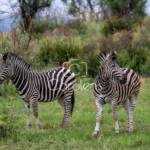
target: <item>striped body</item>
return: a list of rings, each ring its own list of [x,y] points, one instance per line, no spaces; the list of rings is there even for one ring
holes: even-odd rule
[[[119,68],[119,65],[110,57],[111,53],[103,53],[99,55],[98,59],[101,65],[99,69],[99,71],[95,81],[93,92],[95,97],[97,109],[96,124],[95,130],[92,136],[95,137],[97,136],[99,132],[101,116],[104,104],[110,103],[112,105],[113,113],[113,118],[115,122],[115,134],[119,134],[118,118],[117,111],[117,107],[120,103],[125,110],[127,115],[127,123],[126,132],[132,132],[133,130],[132,125],[134,110],[135,105],[137,97],[139,93],[140,87],[140,81],[138,76],[132,69],[126,68]],[[123,77],[124,77],[123,82],[120,82],[119,78],[118,77],[119,75]],[[129,99],[129,105],[128,102],[128,97]]]
[[[76,81],[76,77],[75,74],[68,69],[64,68],[57,68],[44,72],[41,73],[30,70],[30,65],[22,59],[11,53],[7,53],[2,57],[3,61],[0,68],[0,83],[9,78],[11,79],[16,88],[16,91],[20,97],[24,106],[26,115],[27,115],[27,128],[31,126],[30,115],[30,102],[31,102],[33,110],[34,115],[36,119],[36,125],[38,129],[40,125],[40,123],[38,117],[38,102],[49,102],[53,101],[57,99],[63,109],[63,117],[60,125],[63,126],[67,126],[69,123],[69,119],[71,112],[72,114],[74,103],[74,86]]]
[[[111,79],[107,80],[103,79],[99,80],[99,76],[98,75],[95,82],[94,91],[94,96],[97,98],[101,99],[101,101],[105,104],[107,103],[111,103],[114,98],[115,98],[118,100],[116,101],[119,105],[122,102],[126,101],[127,99],[133,95],[136,97],[137,97],[139,92],[140,86],[140,81],[138,75],[131,69],[127,68],[123,68],[122,71],[126,74],[127,78],[127,80],[125,84],[121,84],[120,82],[115,81]],[[99,86],[99,82],[100,84],[101,86]],[[102,86],[103,84],[105,86]]]
[[[16,74],[11,78],[12,82],[15,86],[16,87],[16,91],[22,99],[28,101],[30,96],[35,95],[37,95],[37,98],[39,102],[49,102],[57,99],[68,89],[74,85],[75,81],[75,75],[69,70],[65,68],[57,68],[44,72],[40,73],[25,69],[18,67],[18,69],[16,69]]]

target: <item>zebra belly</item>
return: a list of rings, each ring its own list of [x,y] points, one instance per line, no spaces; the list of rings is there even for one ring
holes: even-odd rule
[[[109,97],[105,95],[98,95],[98,97],[99,101],[105,103],[106,104],[107,103],[111,103],[112,99],[112,97]]]
[[[57,99],[61,96],[62,96],[64,92],[62,91],[54,91],[56,92],[52,91],[49,91],[48,95],[46,92],[44,96],[44,94],[39,94],[38,99],[39,102],[51,102]]]

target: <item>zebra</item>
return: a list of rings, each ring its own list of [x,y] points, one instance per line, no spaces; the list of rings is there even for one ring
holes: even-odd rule
[[[68,69],[61,67],[56,68],[49,70],[45,72],[37,72],[33,71],[30,69],[30,65],[25,61],[19,57],[12,53],[8,52],[9,53],[1,54],[2,59],[3,59],[2,63],[0,67],[0,84],[5,80],[10,78],[13,84],[14,86],[15,84],[16,91],[21,99],[25,109],[25,113],[27,116],[27,127],[28,129],[31,125],[30,116],[30,101],[33,109],[33,113],[35,117],[36,121],[36,126],[37,130],[40,126],[40,123],[38,117],[38,102],[51,102],[57,99],[59,103],[63,109],[63,116],[61,121],[60,126],[68,126],[69,122],[69,118],[73,111],[74,103],[75,99],[74,98],[74,86],[76,82],[76,78],[75,74]]]
[[[95,131],[92,133],[92,137],[96,137],[98,135],[100,126],[101,115],[103,108],[105,104],[109,103],[112,105],[113,113],[113,118],[115,122],[115,134],[118,135],[119,133],[118,119],[117,112],[117,107],[120,103],[125,110],[127,115],[127,126],[125,132],[132,132],[133,130],[132,124],[134,112],[134,109],[137,97],[139,93],[140,87],[140,81],[138,76],[132,69],[126,68],[120,68],[118,64],[115,62],[116,56],[116,54],[112,52],[105,51],[99,55],[97,59],[100,63],[98,74],[96,78],[93,90],[97,108],[96,123]],[[128,97],[129,99],[129,103],[131,104],[128,104]]]

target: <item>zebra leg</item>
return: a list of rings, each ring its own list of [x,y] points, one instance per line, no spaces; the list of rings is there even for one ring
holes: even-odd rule
[[[63,116],[61,121],[60,126],[63,126],[64,125],[66,113],[64,100],[64,96],[61,96],[58,100],[59,103],[63,109]]]
[[[31,127],[30,113],[30,102],[24,101],[22,98],[21,100],[25,109],[25,113],[27,116],[27,130],[30,126]]]
[[[31,99],[32,109],[33,107],[33,113],[35,117],[36,121],[36,128],[39,129],[40,125],[40,123],[38,117],[38,101],[35,99]]]
[[[64,113],[65,119],[64,126],[68,126],[69,122],[70,113],[71,113],[72,104],[71,103],[72,91],[70,92],[66,91],[68,92],[65,92],[64,97],[64,103],[65,115]]]
[[[118,135],[119,135],[119,128],[118,121],[117,108],[117,103],[115,102],[112,103],[113,114],[113,118],[115,122],[115,134]]]
[[[134,112],[134,108],[136,103],[136,99],[134,95],[132,95],[129,99],[130,104],[129,109],[129,132],[132,132],[133,130],[132,124],[133,120]]]
[[[97,112],[96,121],[96,125],[94,133],[93,132],[92,137],[96,137],[98,135],[100,126],[101,115],[103,108],[104,104],[99,102],[97,98],[96,100]]]
[[[128,100],[125,101],[121,103],[121,104],[124,109],[125,109],[127,116],[127,126],[125,132],[129,132],[129,107]]]

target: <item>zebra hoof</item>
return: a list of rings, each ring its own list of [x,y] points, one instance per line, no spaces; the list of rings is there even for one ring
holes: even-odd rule
[[[37,124],[36,127],[38,130],[40,128],[40,124]]]
[[[59,126],[61,127],[65,125],[61,123]]]
[[[30,128],[31,126],[31,124],[29,124],[28,123],[27,128]]]
[[[68,127],[68,124],[64,124],[63,126]]]
[[[125,133],[129,133],[129,130],[125,130]]]
[[[31,126],[31,124],[28,124],[26,127],[26,129],[29,129]]]
[[[92,135],[93,138],[96,138],[99,132],[98,130],[98,132],[94,132]]]
[[[93,133],[92,138],[97,138],[97,136],[98,135],[94,134]]]
[[[120,135],[118,134],[120,133],[115,133],[116,136]]]

